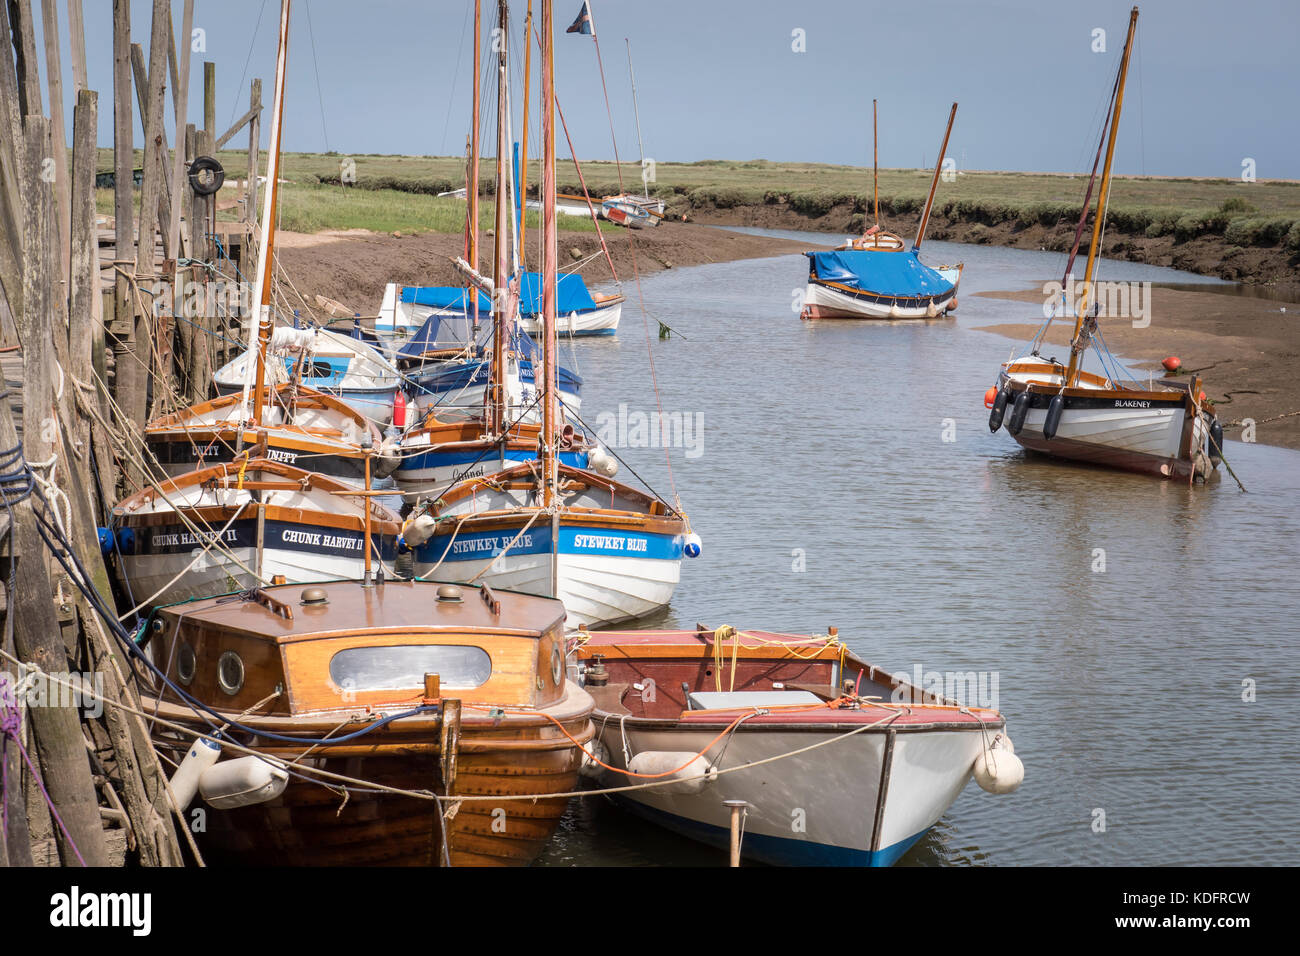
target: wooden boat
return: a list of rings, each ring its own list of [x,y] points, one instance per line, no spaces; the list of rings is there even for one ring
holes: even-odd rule
[[[336,397],[288,382],[268,390],[261,416],[250,416],[239,395],[230,395],[199,403],[155,419],[145,427],[145,444],[166,474],[174,477],[209,465],[231,461],[246,448],[263,445],[262,456],[292,465],[300,464],[317,473],[357,486],[365,485],[367,458],[371,458],[373,476],[389,475],[399,460],[383,447],[383,440],[375,424]]]
[[[432,520],[423,540],[407,535],[417,576],[460,581],[482,580],[496,587],[556,596],[568,609],[570,625],[603,626],[644,616],[669,604],[680,578],[680,565],[692,542],[685,518],[662,501],[629,486],[571,466],[556,464],[554,492],[547,502],[544,466],[535,459],[489,475],[462,481],[416,511]]]
[[[406,541],[414,549],[416,574],[472,582],[481,579],[493,585],[555,596],[564,602],[571,624],[606,624],[642,616],[667,604],[678,582],[682,557],[699,555],[700,545],[681,513],[661,500],[617,482],[560,463],[559,456],[568,431],[560,413],[556,332],[558,247],[554,206],[555,175],[553,47],[544,35],[542,117],[543,141],[542,224],[545,271],[541,298],[544,307],[542,417],[537,458],[494,474],[464,480],[417,508],[407,523]],[[494,294],[497,315],[510,314],[503,280],[505,228],[499,217]],[[502,390],[498,388],[489,404],[489,433],[498,434],[505,419]],[[494,356],[503,354],[500,323]]]
[[[400,446],[400,463],[392,475],[403,495],[411,502],[423,497],[436,498],[456,482],[500,471],[517,463],[536,460],[541,429],[537,423],[525,420],[508,422],[500,435],[487,434],[481,421],[465,419],[443,420],[430,411],[421,424],[403,434]],[[578,469],[590,469],[610,478],[618,471],[618,462],[580,433],[571,429],[561,435],[560,463]]]
[[[854,250],[804,253],[811,261],[801,317],[807,319],[843,318],[898,319],[932,319],[945,316],[955,308],[961,266],[944,267],[943,272],[926,266],[912,251]]]
[[[280,362],[262,360],[265,369],[263,384],[272,387],[295,380],[315,390],[338,397],[363,416],[381,426],[391,424],[394,399],[401,385],[401,375],[376,348],[360,339],[319,328],[299,329],[279,325],[270,332],[266,355],[281,358]],[[254,376],[253,367],[260,362],[255,344],[213,374],[218,394],[243,393],[247,381]]]
[[[928,224],[957,107],[954,102],[914,244],[909,250],[901,237],[880,227],[877,152],[873,146],[873,202],[875,223],[859,237],[851,237],[832,252],[805,252],[810,261],[801,319],[845,318],[868,319],[934,319],[954,312],[963,264],[930,267],[921,262],[918,255]],[[873,99],[873,141],[875,136],[876,103]]]
[[[1028,355],[1005,362],[986,402],[991,407],[989,427],[995,433],[1002,425],[1022,447],[1048,455],[1162,477],[1184,479],[1209,478],[1221,459],[1223,436],[1213,405],[1206,400],[1201,379],[1148,381],[1147,385],[1124,379],[1116,362],[1108,371],[1104,353],[1102,375],[1080,368],[1086,351],[1095,340],[1104,347],[1094,298],[1101,236],[1111,179],[1111,167],[1123,103],[1124,87],[1138,14],[1136,6],[1133,11],[1109,109],[1109,132],[1104,132],[1096,156],[1106,149],[1085,276],[1067,364],[1042,356],[1039,351],[1054,314],[1040,329],[1029,346]],[[1098,171],[1095,161],[1073,247],[1067,262],[1063,290],[1069,282],[1089,211],[1089,200]]]
[[[836,639],[698,626],[694,631],[580,632],[575,642],[585,688],[593,696],[600,747],[591,747],[584,771],[606,787],[660,784],[613,795],[627,809],[686,836],[725,847],[729,839],[729,799],[746,802],[742,854],[751,859],[777,865],[892,865],[944,815],[976,771],[982,786],[1004,793],[1018,785],[1024,770],[1005,737],[1005,720],[996,710],[967,706],[922,690],[859,659]]]
[[[169,604],[257,586],[281,578],[292,585],[361,576],[370,567],[372,556],[392,570],[399,527],[397,515],[356,488],[281,462],[248,457],[207,467],[151,485],[119,502],[112,510],[120,579],[137,601],[152,595],[152,604]]]
[[[199,778],[199,793],[217,805],[206,808],[206,829],[196,836],[209,863],[251,866],[465,865],[526,865],[537,857],[564,813],[568,798],[547,796],[576,791],[582,747],[593,737],[590,696],[565,676],[564,611],[559,602],[538,597],[420,582],[390,580],[368,588],[357,581],[337,581],[306,589],[286,585],[159,610],[153,619],[154,653],[167,678],[162,690],[143,695],[143,707],[160,719],[153,728],[154,745],[178,762],[190,751],[194,734],[212,734],[213,723],[232,725],[222,736],[254,751],[246,758],[232,748]],[[241,776],[266,781],[266,788],[245,798],[269,800],[223,809],[233,798],[228,784],[239,759],[254,765]],[[403,794],[434,792],[443,802]],[[183,735],[161,721],[187,728]]]

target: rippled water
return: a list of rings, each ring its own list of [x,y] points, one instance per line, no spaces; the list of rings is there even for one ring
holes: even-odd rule
[[[935,242],[926,245],[928,262],[966,261],[957,320],[933,323],[800,322],[790,305],[806,274],[806,259],[794,256],[677,269],[642,280],[647,309],[681,333],[652,343],[663,410],[702,416],[700,446],[668,450],[673,480],[659,448],[619,449],[637,471],[666,496],[675,488],[706,546],[703,557],[686,565],[672,606],[653,626],[732,625],[816,633],[833,624],[856,652],[889,670],[996,672],[999,704],[1027,773],[1017,793],[995,798],[970,784],[938,827],[904,858],[903,864],[1232,864],[1300,862],[1300,770],[1288,708],[1300,702],[1297,639],[1300,610],[1300,452],[1232,442],[1225,449],[1248,494],[1227,478],[1198,487],[1028,457],[1005,433],[989,434],[982,396],[1015,342],[974,328],[1034,315],[1038,307],[973,296],[975,291],[1035,287],[1061,270],[1061,255]],[[574,803],[543,864],[723,865],[726,856],[650,826],[596,797]],[[570,357],[585,375],[583,417],[594,426],[601,412],[655,410],[645,336],[633,286],[617,339],[580,343]],[[1119,262],[1105,264],[1103,279],[1206,282],[1186,273]],[[1244,681],[1254,681],[1256,701],[1242,701]],[[1106,570],[1093,571],[1102,548]],[[793,570],[801,550],[807,570]]]

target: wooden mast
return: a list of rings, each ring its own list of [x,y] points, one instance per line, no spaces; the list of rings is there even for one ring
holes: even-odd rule
[[[479,270],[478,238],[478,186],[479,174],[480,76],[481,28],[481,0],[474,0],[473,62],[471,138],[469,175],[467,185],[467,198],[468,240],[467,259],[475,272]],[[479,322],[477,291],[472,297],[473,326],[477,330]]]
[[[491,365],[490,405],[488,420],[488,433],[497,434],[504,430],[507,423],[505,377],[508,317],[506,313],[507,257],[506,240],[510,210],[506,195],[508,142],[507,137],[507,83],[508,19],[507,0],[498,0],[498,22],[499,38],[495,44],[498,53],[497,90],[497,163],[495,185],[495,211],[493,281],[492,297],[493,301],[494,341]],[[469,290],[477,302],[478,288]]]
[[[911,249],[914,253],[919,249],[924,237],[940,177],[945,154],[958,105],[955,102],[952,106],[949,119],[937,161],[929,192],[918,227],[917,237]]]
[[[878,179],[878,140],[877,117],[877,100],[873,98],[873,214],[875,225],[879,226]]]
[[[554,53],[552,13],[552,0],[542,0],[542,105],[541,109],[543,146],[542,169],[542,224],[544,367],[543,423],[541,457],[543,477],[543,507],[551,507],[555,500],[557,473],[555,456],[558,418],[556,391],[556,298],[558,239],[556,230]]]
[[[519,252],[523,271],[527,271],[526,236],[527,171],[528,155],[528,127],[530,98],[532,27],[532,0],[528,0],[524,30],[525,72],[523,88],[522,127],[522,138],[520,164],[519,203],[520,212],[519,239]]]
[[[256,320],[250,328],[250,340],[257,336],[250,348],[256,355],[255,367],[253,417],[254,426],[261,425],[265,393],[266,353],[271,335],[271,312],[272,288],[270,273],[273,261],[280,160],[283,107],[287,54],[290,0],[282,0],[273,104],[268,155],[268,187],[264,196],[263,217],[255,285],[258,305]],[[246,377],[243,398],[246,407],[248,396],[248,386]]]
[[[1117,90],[1102,178],[1097,201],[1097,209],[1085,272],[1085,278],[1071,344],[1070,360],[1064,383],[1067,387],[1075,385],[1084,344],[1081,334],[1089,303],[1089,294],[1099,247],[1100,236],[1107,203],[1115,144],[1120,121],[1126,77],[1139,10],[1135,5],[1132,9],[1123,55],[1121,60]]]

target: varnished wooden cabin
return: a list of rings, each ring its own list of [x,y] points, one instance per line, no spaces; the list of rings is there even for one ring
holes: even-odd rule
[[[582,745],[592,738],[592,699],[566,677],[564,607],[552,599],[464,586],[392,580],[374,586],[344,580],[311,587],[281,586],[159,610],[151,625],[154,658],[177,688],[247,729],[231,727],[230,736],[269,758],[289,764],[293,774],[283,794],[268,802],[231,810],[207,809],[207,831],[199,837],[210,862],[259,865],[523,865],[533,861],[554,831],[568,799],[530,799],[532,795],[576,790]],[[210,733],[210,725],[171,687],[145,705],[167,720]],[[446,854],[436,801],[380,792],[311,775],[312,768],[410,791],[430,791],[445,797]],[[159,747],[179,761],[192,740],[158,724],[154,736]],[[498,800],[454,802],[464,796],[496,796]],[[346,738],[370,730],[336,744],[314,743],[322,738]],[[295,739],[288,742],[255,735],[251,731]],[[242,756],[228,747],[223,759]]]

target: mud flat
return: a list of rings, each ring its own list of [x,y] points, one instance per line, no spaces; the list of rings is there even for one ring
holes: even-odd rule
[[[388,281],[411,285],[462,285],[464,280],[451,263],[464,251],[461,236],[442,233],[400,235],[354,230],[307,233],[278,232],[276,254],[295,286],[311,301],[316,293],[344,304],[363,315],[373,315],[381,299],[384,286]],[[612,227],[603,230],[611,258],[627,294],[635,295],[634,276],[685,266],[802,253],[811,244],[770,237],[747,235],[701,225],[666,222],[653,229],[632,232]],[[561,269],[580,264],[583,277],[591,285],[611,282],[613,277],[595,232],[559,232]],[[535,268],[535,246],[529,233],[530,267]],[[483,236],[484,256],[490,258],[490,237]]]

